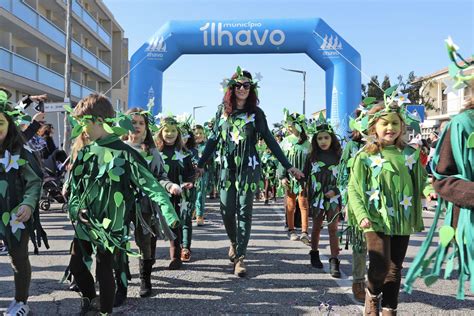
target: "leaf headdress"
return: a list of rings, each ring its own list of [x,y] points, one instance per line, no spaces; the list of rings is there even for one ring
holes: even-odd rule
[[[301,114],[295,113],[290,114],[288,109],[284,108],[283,110],[284,114],[284,120],[283,122],[286,129],[288,129],[288,126],[293,125],[295,126],[296,130],[301,133],[304,129],[305,132],[307,129],[307,124],[305,115]]]
[[[330,121],[325,118],[322,112],[321,112],[318,118],[310,123],[308,126],[308,133],[314,135],[321,132],[327,132],[331,134],[336,134],[331,124],[330,125]]]
[[[10,94],[7,90],[1,89],[0,90],[0,112],[5,114],[12,118],[12,119],[18,127],[21,124],[25,123],[27,124],[31,122],[31,117],[23,112],[19,106],[15,107],[15,106],[9,99],[11,95]]]
[[[222,86],[224,90],[224,94],[230,87],[232,89],[236,84],[236,83],[240,81],[247,80],[251,85],[251,89],[253,89],[258,98],[258,87],[259,89],[258,83],[260,82],[258,78],[262,77],[260,75],[256,75],[254,79],[249,78],[244,75],[244,70],[239,66],[238,65],[235,72],[237,75],[237,77],[233,79],[226,79],[228,78],[223,79]]]

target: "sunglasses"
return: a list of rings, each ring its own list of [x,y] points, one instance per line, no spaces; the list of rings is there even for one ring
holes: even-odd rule
[[[244,87],[245,90],[249,90],[251,86],[251,83],[249,82],[241,83],[237,82],[234,86],[237,90],[241,89],[241,87]]]

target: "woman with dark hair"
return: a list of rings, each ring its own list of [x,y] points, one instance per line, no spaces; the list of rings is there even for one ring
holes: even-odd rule
[[[46,143],[46,147],[44,149],[43,147],[42,156],[43,159],[47,159],[57,148],[52,137],[54,133],[54,127],[50,124],[43,124],[37,132],[38,136],[42,137]]]
[[[221,161],[220,180],[220,208],[227,234],[231,242],[228,254],[229,258],[234,264],[234,274],[240,277],[245,276],[246,271],[244,260],[250,235],[252,216],[253,200],[260,178],[260,160],[256,147],[258,135],[262,137],[269,148],[289,173],[298,178],[303,176],[300,170],[293,167],[286,158],[269,130],[264,112],[258,107],[259,101],[257,95],[257,83],[253,81],[250,73],[237,66],[237,70],[228,82],[227,88],[222,103],[218,109],[213,130],[202,156],[198,163],[197,169],[200,176],[204,172],[203,168],[205,164],[217,148],[219,152]]]

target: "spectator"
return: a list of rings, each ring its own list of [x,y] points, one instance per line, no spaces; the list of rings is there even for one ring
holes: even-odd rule
[[[42,151],[42,157],[43,159],[47,159],[57,148],[52,137],[54,133],[54,127],[50,124],[44,124],[37,132],[38,136],[42,137],[46,144]]]

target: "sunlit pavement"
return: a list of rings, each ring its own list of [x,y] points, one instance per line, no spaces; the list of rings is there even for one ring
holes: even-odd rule
[[[153,294],[151,298],[139,299],[138,259],[130,258],[133,277],[129,289],[129,297],[124,306],[114,309],[115,315],[189,314],[324,314],[337,315],[362,314],[362,306],[353,302],[351,290],[351,251],[343,249],[340,256],[343,279],[335,280],[327,273],[329,249],[327,231],[323,229],[321,241],[324,271],[311,268],[309,261],[309,247],[298,241],[290,241],[284,229],[283,205],[280,198],[279,203],[264,206],[260,201],[255,203],[251,238],[246,259],[248,274],[244,279],[233,276],[233,266],[227,258],[229,244],[218,210],[217,200],[209,200],[205,225],[193,229],[192,261],[184,265],[184,269],[177,271],[168,271],[168,242],[158,242],[157,255],[158,259],[152,276]],[[65,214],[55,209],[42,213],[42,223],[49,236],[51,249],[41,248],[38,256],[29,253],[33,271],[29,303],[34,315],[78,314],[80,307],[79,294],[67,290],[67,284],[59,284],[69,260],[69,247],[73,230]],[[440,280],[428,289],[421,281],[417,281],[412,296],[402,292],[400,296],[399,315],[463,315],[474,314],[474,298],[466,286],[467,299],[463,302],[455,299],[457,284],[456,280]],[[13,279],[8,256],[2,255],[0,259],[0,310],[4,311],[10,302],[14,292]],[[405,265],[409,265],[425,237],[426,232],[412,237]],[[430,225],[434,213],[424,212],[426,226]]]

